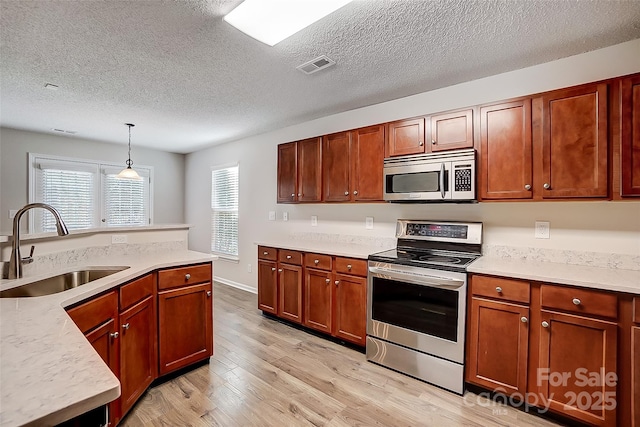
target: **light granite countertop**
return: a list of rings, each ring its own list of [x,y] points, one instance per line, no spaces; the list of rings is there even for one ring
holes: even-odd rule
[[[640,294],[640,270],[633,270],[590,266],[534,260],[526,260],[488,256],[483,256],[468,266],[467,271],[471,273],[476,273],[566,285],[636,294]]]
[[[85,260],[80,264],[70,265],[64,269],[17,280],[0,280],[0,289],[4,290],[47,277],[85,267],[116,266],[129,266],[125,270],[65,292],[41,297],[0,299],[0,426],[7,427],[29,425],[53,425],[115,400],[120,394],[120,383],[66,313],[64,308],[159,268],[214,261],[218,257],[207,254],[184,250],[135,256],[114,256]]]
[[[314,253],[354,258],[365,259],[371,254],[395,248],[395,241],[386,245],[372,244],[362,243],[364,244],[314,240],[288,239],[284,238],[280,239],[268,240],[255,242],[256,245]]]

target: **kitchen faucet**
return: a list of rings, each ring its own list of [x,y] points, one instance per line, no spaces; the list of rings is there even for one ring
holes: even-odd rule
[[[64,236],[70,234],[58,211],[51,205],[43,203],[31,203],[20,209],[16,214],[13,221],[13,233],[12,250],[9,265],[8,279],[16,279],[22,277],[22,264],[25,262],[32,262],[33,248],[32,246],[30,257],[22,259],[20,252],[20,235],[19,225],[22,215],[29,210],[35,208],[42,208],[51,212],[55,219],[57,232],[59,236]]]

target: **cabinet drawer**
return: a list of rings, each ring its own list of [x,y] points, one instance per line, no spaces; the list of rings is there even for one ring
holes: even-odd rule
[[[472,294],[502,300],[529,304],[530,300],[530,283],[525,281],[507,279],[474,275],[472,278]]]
[[[193,265],[182,267],[163,270],[158,272],[158,288],[159,290],[207,282],[211,282],[211,264],[202,264],[198,265]]]
[[[124,285],[120,289],[120,311],[123,311],[138,302],[153,294],[154,284],[154,276],[150,274],[146,276]]]
[[[118,291],[115,290],[101,296],[96,297],[89,301],[81,304],[68,310],[68,314],[81,331],[85,333],[113,318],[117,318],[118,314]]]
[[[300,252],[289,250],[283,249],[278,250],[278,260],[284,263],[298,265],[302,265],[302,253]]]
[[[304,259],[305,257],[305,266],[307,267],[316,268],[324,270],[332,270],[332,256],[322,254],[306,253]]]
[[[617,319],[617,298],[615,295],[603,292],[591,290],[565,287],[553,285],[541,285],[541,302],[543,307],[562,310],[582,314],[587,314]]]
[[[640,323],[640,297],[634,297],[633,306],[633,318],[635,323]]]
[[[336,272],[341,273],[367,277],[367,271],[368,273],[367,261],[359,259],[347,258],[336,257]]]
[[[277,259],[277,249],[271,247],[259,246],[258,247],[258,258],[260,259],[276,261]]]

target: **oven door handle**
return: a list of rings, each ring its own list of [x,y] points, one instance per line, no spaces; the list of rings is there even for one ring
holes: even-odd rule
[[[369,267],[369,271],[374,277],[394,279],[402,281],[430,287],[455,290],[465,285],[465,281],[461,280],[445,278],[429,275],[421,275],[407,274],[377,267]]]

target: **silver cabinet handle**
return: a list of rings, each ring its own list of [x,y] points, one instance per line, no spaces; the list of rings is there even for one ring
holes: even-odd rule
[[[549,327],[549,323],[547,321],[543,321],[542,324],[542,325],[544,328],[548,328]]]
[[[292,192],[291,197],[295,197],[295,193],[293,193]]]
[[[354,195],[357,195],[358,193],[357,189],[356,191],[355,189],[353,192]]]
[[[286,258],[286,259],[290,259],[293,257],[291,255],[287,255]]]
[[[346,191],[344,193],[345,196],[349,195],[349,193],[350,192]]]
[[[543,188],[546,189],[550,189],[550,184],[548,183],[544,183]]]
[[[123,324],[122,327],[123,329],[128,330],[130,326],[130,323],[125,323],[127,324]]]
[[[268,253],[269,252],[265,251],[263,253],[264,256],[268,255]]]
[[[119,335],[119,333],[117,332],[113,332],[115,333],[110,333],[109,336],[114,339],[117,339]]]
[[[419,143],[419,146],[423,146],[424,144],[423,140],[422,142],[421,140]]]
[[[272,266],[271,271],[276,271],[276,269],[277,268],[273,267]]]
[[[340,282],[341,281],[337,280],[334,282],[336,286],[338,286]]]
[[[432,139],[432,145],[436,145],[437,143],[438,142],[434,139]]]
[[[349,264],[346,266],[348,270],[351,270],[352,269],[352,265],[350,264]]]
[[[328,279],[325,279],[325,281],[328,285],[330,283],[330,279],[326,278]]]
[[[524,186],[525,190],[531,190],[531,185],[529,184],[527,184]]]
[[[573,304],[577,306],[581,304],[581,300],[577,298],[575,298],[572,300]]]
[[[298,193],[298,197],[301,197],[303,195],[300,193]]]
[[[190,274],[186,274],[185,276],[185,280],[190,280],[191,276]]]
[[[527,317],[523,317],[525,316],[521,317],[521,319],[520,319],[522,323],[527,323],[528,321]]]
[[[283,270],[282,269],[278,269],[278,272],[282,272]]]
[[[211,291],[207,291],[207,293],[206,293],[208,297],[211,297],[212,293]]]
[[[317,259],[315,259],[314,262],[315,265],[318,265],[319,264],[319,260]]]
[[[498,287],[495,288],[498,293],[502,293],[502,288],[498,286]]]

